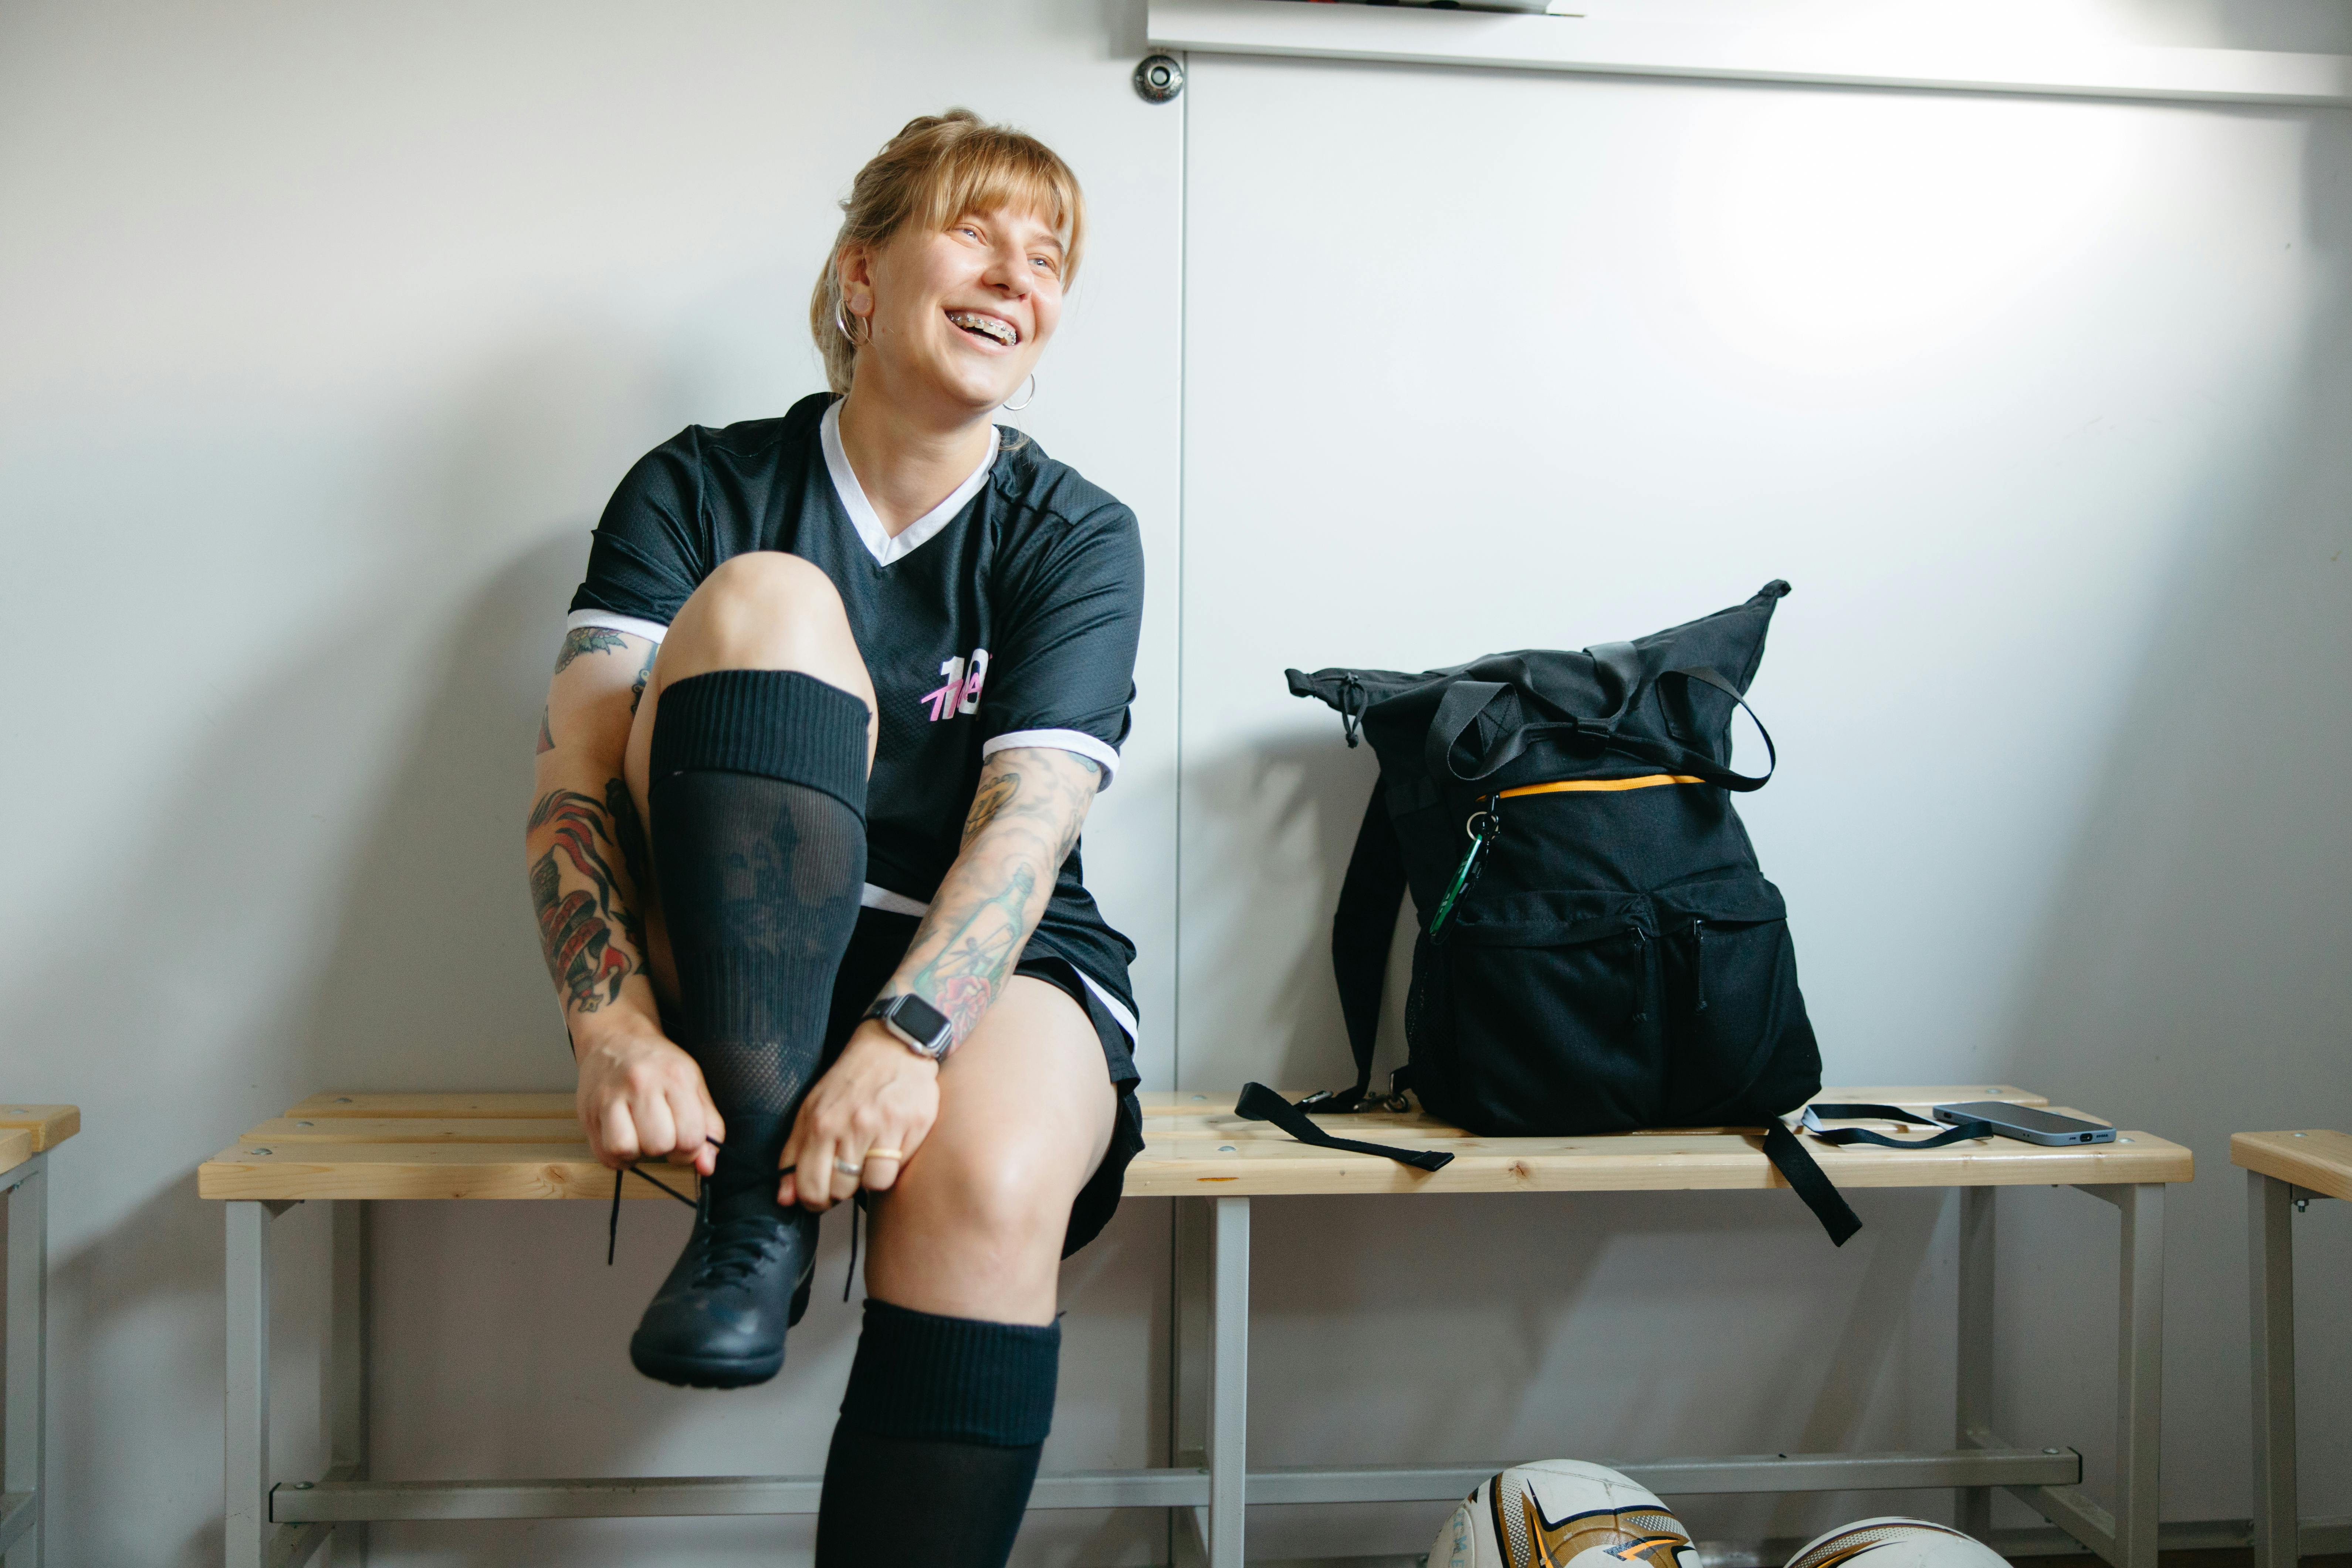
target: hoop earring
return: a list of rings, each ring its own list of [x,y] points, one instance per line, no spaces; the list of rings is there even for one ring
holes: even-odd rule
[[[1036,378],[1034,372],[1027,384],[1028,396],[1025,400],[1018,405],[1007,402],[1000,405],[1003,411],[1016,413],[1024,410],[1034,403],[1036,393]]]
[[[845,318],[843,302],[837,296],[835,303],[835,322],[837,330],[853,349],[861,345],[861,341],[851,331]]]

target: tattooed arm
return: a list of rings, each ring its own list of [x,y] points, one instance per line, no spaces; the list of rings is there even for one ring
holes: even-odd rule
[[[988,758],[963,830],[962,846],[883,995],[914,993],[950,1019],[957,1044],[967,1038],[1008,984],[1028,939],[1045,910],[1061,866],[1076,841],[1100,782],[1097,764],[1069,752],[1048,748],[1013,748]],[[836,1151],[855,1161],[868,1148],[892,1148],[910,1156],[927,1134],[937,1111],[937,1068],[912,1051],[877,1021],[864,1024],[805,1102],[784,1155],[785,1164],[830,1172]],[[843,1194],[796,1186],[796,1176],[786,1176],[781,1199],[821,1210]],[[901,1162],[881,1161],[866,1174],[863,1184],[878,1191],[892,1185]]]
[[[962,847],[884,994],[916,994],[951,1019],[959,1045],[1001,994],[1047,903],[1060,868],[1075,845],[1099,785],[1099,766],[1074,752],[1046,748],[1019,748],[998,752],[988,760],[963,831]]]
[[[707,1166],[706,1139],[724,1135],[693,1061],[663,1035],[647,966],[645,840],[636,804],[625,780],[623,763],[633,720],[652,670],[656,646],[649,639],[601,628],[578,628],[565,636],[541,721],[533,804],[525,831],[528,879],[545,956],[579,1066],[581,1120],[600,1159],[614,1167],[637,1158],[666,1156]]]

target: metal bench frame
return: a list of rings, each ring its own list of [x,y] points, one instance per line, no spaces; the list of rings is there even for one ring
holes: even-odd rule
[[[47,1152],[34,1153],[0,1174],[0,1198],[5,1198],[5,1293],[0,1314],[5,1320],[5,1355],[0,1355],[0,1382],[5,1382],[5,1412],[0,1414],[0,1563],[6,1568],[39,1568],[45,1552]]]
[[[379,1482],[367,1475],[367,1202],[327,1199],[332,1227],[330,1309],[321,1401],[330,1466],[317,1480],[279,1482],[269,1461],[270,1225],[300,1200],[226,1200],[227,1371],[225,1472],[227,1568],[298,1568],[339,1528],[361,1538],[369,1521],[814,1514],[821,1477],[720,1477]],[[1995,1186],[1960,1187],[1956,1447],[1926,1453],[1769,1455],[1632,1462],[1618,1467],[1659,1492],[1783,1492],[1950,1486],[1958,1489],[1961,1528],[1987,1534],[1995,1489],[2007,1489],[2116,1568],[2157,1568],[2161,1365],[2164,1184],[2080,1186],[2121,1211],[2116,1508],[2112,1514],[2081,1489],[2082,1458],[2076,1449],[2006,1447],[1990,1427],[1994,1371]],[[1243,1568],[1245,1505],[1457,1500],[1505,1462],[1379,1468],[1247,1468],[1246,1429],[1251,1196],[1180,1197],[1175,1467],[1041,1475],[1032,1508],[1158,1508],[1172,1510],[1178,1568]]]
[[[2314,1200],[2330,1197],[2250,1168],[2248,1179],[2253,1421],[2253,1568],[2296,1568],[2301,1554],[2294,1341],[2293,1215]]]

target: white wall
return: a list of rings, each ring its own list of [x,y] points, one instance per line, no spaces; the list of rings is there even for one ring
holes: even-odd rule
[[[0,847],[0,1087],[88,1111],[56,1165],[52,1562],[184,1565],[218,1560],[219,1224],[191,1172],[238,1129],[324,1086],[545,1088],[568,1073],[514,857],[535,707],[591,520],[627,460],[681,425],[770,414],[816,384],[800,310],[847,174],[906,116],[958,100],[1034,128],[1073,157],[1095,201],[1097,242],[1026,424],[1142,514],[1154,573],[1135,746],[1088,844],[1106,907],[1139,941],[1151,1081],[1321,1081],[1341,1059],[1319,934],[1365,777],[1329,722],[1280,694],[1284,663],[1453,660],[1496,645],[1621,637],[1794,579],[1758,694],[1790,763],[1748,817],[1795,910],[1808,986],[1837,1076],[2016,1078],[2194,1143],[2207,1177],[2174,1204],[2171,1513],[2243,1513],[2239,1200],[2221,1147],[2231,1126],[2352,1121],[2342,1068],[2347,465],[2346,117],[1632,84],[1199,60],[1179,106],[1145,107],[1124,80],[1142,45],[1135,1],[347,8],[24,3],[0,9],[0,509],[22,647]],[[1792,1205],[1749,1198],[1264,1205],[1255,1436],[1265,1461],[1942,1440],[1950,1279],[1937,1204],[1871,1194],[1866,1237],[1831,1258]],[[594,1205],[384,1209],[378,1228],[378,1473],[395,1476],[814,1469],[850,1348],[850,1310],[821,1300],[773,1389],[721,1400],[644,1384],[619,1352],[683,1217],[632,1205],[610,1273]],[[2010,1196],[2007,1425],[2103,1453],[2106,1210],[2038,1191]],[[1055,1465],[1150,1463],[1164,1430],[1165,1213],[1139,1203],[1076,1265]],[[513,1563],[772,1559],[772,1522],[378,1528],[379,1562]],[[2084,4],[2172,41],[2342,47],[2340,7]],[[2343,1352],[2306,1339],[2307,1504],[2347,1512]],[[1263,1516],[1266,1552],[1418,1547],[1423,1510]],[[1090,1566],[1152,1560],[1156,1516],[1039,1518],[1024,1558]],[[2299,1221],[2313,1322],[2352,1285],[2346,1215]],[[1457,521],[1413,560],[1410,614],[1378,547],[1434,506]],[[1438,611],[1417,607],[1505,540],[1538,562]],[[299,1328],[319,1225],[284,1219],[281,1307]],[[1184,632],[1182,1026],[1176,1036],[1179,580]],[[1709,1529],[1794,1531],[1811,1515],[1767,1507],[1693,1511]],[[1178,563],[1178,363],[1187,370],[1186,559]],[[295,1334],[280,1369],[289,1426],[308,1415]]]
[[[2185,1520],[2247,1514],[2242,1179],[2226,1164],[2231,1129],[2346,1123],[2352,708],[2347,278],[2352,116],[1581,79],[1502,72],[1200,57],[1190,84],[1181,1068],[1187,1089],[1345,1080],[1327,921],[1372,772],[1328,709],[1287,696],[1284,666],[1434,667],[1495,649],[1630,637],[1736,602],[1775,575],[1791,579],[1753,696],[1780,745],[1780,775],[1740,805],[1790,913],[1830,1083],[2019,1083],[2193,1145],[2205,1174],[2171,1204],[2166,1511]],[[1600,1458],[1949,1444],[1952,1212],[1931,1194],[1863,1194],[1864,1237],[1840,1253],[1788,1195],[1261,1203],[1253,1460],[1265,1465],[1542,1454]],[[2080,1446],[2102,1488],[2112,1455],[2114,1211],[2077,1194],[2005,1192],[2000,1427],[2016,1442]],[[2344,1342],[2315,1332],[2305,1359],[2307,1510],[2352,1512]],[[1426,1547],[1426,1511],[1278,1510],[1252,1520],[1268,1553]],[[1943,1513],[1948,1496],[1691,1505],[1704,1535],[1797,1534],[1894,1504]],[[2352,1280],[2352,1215],[2305,1219],[2303,1299],[2324,1322]]]
[[[194,1165],[244,1127],[323,1087],[562,1087],[570,1070],[518,870],[531,733],[590,524],[629,461],[683,425],[771,415],[819,384],[803,311],[850,174],[907,118],[956,102],[1026,125],[1069,155],[1092,197],[1095,243],[1025,425],[1139,512],[1154,575],[1133,747],[1089,834],[1089,865],[1108,913],[1139,941],[1146,1071],[1164,1085],[1171,1062],[1179,118],[1130,90],[1140,11],[1081,0],[991,8],[942,4],[297,6],[13,5],[0,10],[0,505],[19,618],[0,915],[0,1079],[13,1097],[81,1102],[88,1129],[56,1161],[53,1564],[197,1564],[219,1560],[220,1214],[194,1197]],[[669,1204],[631,1204],[609,1273],[597,1205],[384,1209],[379,1215],[377,1452],[386,1476],[817,1470],[856,1322],[837,1296],[846,1234],[830,1236],[819,1300],[776,1385],[728,1399],[661,1389],[627,1371],[623,1341],[683,1233]],[[1164,1426],[1165,1212],[1138,1204],[1071,1269],[1066,1393],[1049,1464],[1146,1463]],[[379,1562],[772,1561],[775,1521],[377,1530]],[[1037,1556],[1149,1562],[1164,1533],[1156,1515],[1042,1519]],[[289,1319],[321,1226],[300,1211],[278,1225]],[[297,1431],[311,1407],[289,1354],[279,1407]]]

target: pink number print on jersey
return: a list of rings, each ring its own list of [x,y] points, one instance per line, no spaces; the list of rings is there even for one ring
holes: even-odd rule
[[[990,658],[987,649],[978,647],[968,658],[951,657],[939,667],[944,684],[918,700],[929,708],[929,721],[935,722],[958,715],[976,713]]]

